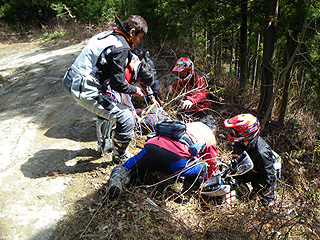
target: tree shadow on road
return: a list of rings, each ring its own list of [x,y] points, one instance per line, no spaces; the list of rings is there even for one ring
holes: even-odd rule
[[[39,178],[58,175],[66,175],[78,173],[89,172],[99,167],[107,167],[111,164],[103,160],[96,162],[94,161],[101,158],[98,152],[92,149],[71,150],[51,149],[46,149],[38,152],[25,163],[21,165],[21,170],[25,177],[32,178]]]
[[[87,121],[83,122],[78,122],[72,123],[72,122],[60,125],[57,125],[47,130],[47,131],[44,135],[49,138],[62,139],[64,138],[72,140],[78,142],[90,142],[97,141],[96,135],[95,132],[95,125],[94,121]]]
[[[7,73],[5,77],[11,82],[0,89],[2,100],[1,98],[0,109],[2,113],[0,121],[5,121],[17,117],[30,118],[30,122],[34,122],[38,124],[40,128],[46,128],[49,126],[62,124],[67,121],[81,121],[90,119],[93,116],[87,111],[78,106],[72,97],[63,87],[61,82],[65,72],[71,65],[76,58],[82,46],[69,49],[62,46],[56,46],[56,51],[52,51],[50,47],[43,48],[37,51],[24,54],[22,50],[21,56],[11,57],[14,59],[1,59],[4,64],[11,61],[10,65],[3,66],[1,72]],[[17,61],[20,65],[12,69],[12,65],[15,66],[13,60]]]

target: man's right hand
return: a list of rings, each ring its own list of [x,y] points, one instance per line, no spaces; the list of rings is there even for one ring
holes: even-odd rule
[[[167,88],[169,96],[170,95],[174,94],[173,93],[173,86],[171,85],[170,84]]]
[[[139,87],[135,87],[137,88],[137,92],[131,95],[135,96],[142,97],[144,96],[144,95],[140,88]]]

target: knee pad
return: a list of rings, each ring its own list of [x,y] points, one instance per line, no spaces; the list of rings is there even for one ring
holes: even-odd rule
[[[115,127],[115,119],[109,120],[104,119],[102,118],[98,118],[96,121],[96,130],[98,141],[98,151],[102,153],[103,154],[109,152],[111,152],[113,149],[113,145],[111,139],[111,133],[112,131]]]

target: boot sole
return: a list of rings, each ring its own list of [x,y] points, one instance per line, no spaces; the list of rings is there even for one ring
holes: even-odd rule
[[[120,197],[121,193],[122,193],[122,189],[121,189],[116,186],[111,186],[109,189],[108,193],[108,197],[110,200],[114,200]]]

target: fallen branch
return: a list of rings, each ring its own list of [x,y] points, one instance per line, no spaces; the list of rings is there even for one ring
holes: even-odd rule
[[[100,202],[100,204],[98,208],[95,212],[87,225],[81,234],[79,238],[81,239],[81,238],[85,236],[84,234],[87,230],[95,217],[97,214],[101,209],[105,202],[107,198],[107,195],[104,196],[106,197],[104,197],[102,202]]]
[[[201,87],[197,87],[199,88],[196,88],[182,94],[178,94],[178,96],[177,96],[169,101],[170,102],[165,103],[163,107],[164,108],[172,102],[178,99],[183,97],[188,94],[198,90],[199,89],[203,88]]]

